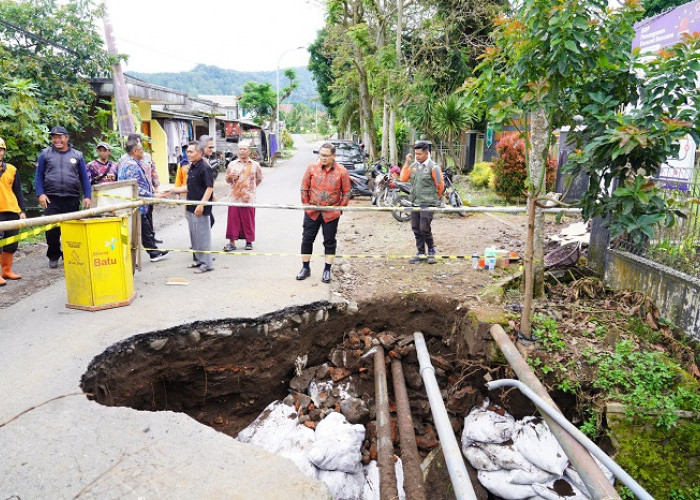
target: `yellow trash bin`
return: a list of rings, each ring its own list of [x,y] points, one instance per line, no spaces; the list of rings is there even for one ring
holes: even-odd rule
[[[61,223],[61,233],[67,293],[66,307],[92,311],[128,305],[135,299],[129,237],[129,218],[125,216],[76,220]]]

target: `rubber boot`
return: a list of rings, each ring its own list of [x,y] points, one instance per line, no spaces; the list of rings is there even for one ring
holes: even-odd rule
[[[0,255],[0,264],[2,271],[2,278],[8,278],[6,279],[16,280],[21,279],[21,275],[14,273],[11,268],[12,268],[14,254],[9,252],[3,252]]]

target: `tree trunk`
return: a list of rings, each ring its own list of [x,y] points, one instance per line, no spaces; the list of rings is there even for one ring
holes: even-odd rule
[[[545,181],[546,173],[546,161],[549,127],[548,117],[545,109],[540,107],[531,116],[531,150],[529,154],[529,174],[534,190],[534,198],[541,197],[546,187]],[[533,246],[533,272],[534,280],[533,293],[535,298],[543,297],[544,293],[544,263],[543,259],[544,237],[544,215],[541,210],[536,208]]]
[[[389,137],[389,131],[390,127],[389,118],[389,107],[388,96],[385,92],[383,102],[383,111],[382,130],[381,153],[381,158],[385,159],[388,157]]]
[[[398,161],[399,153],[397,148],[396,127],[396,112],[393,106],[390,110],[389,129],[389,152],[390,150],[389,163],[391,165],[397,165]]]
[[[527,338],[531,338],[531,321],[533,301],[533,291],[534,287],[533,270],[533,252],[535,225],[535,206],[536,198],[528,196],[527,204],[528,212],[526,246],[525,250],[523,272],[525,286],[524,287],[524,301],[520,327],[520,332]]]
[[[363,120],[368,139],[365,150],[369,152],[371,159],[376,159],[378,155],[377,146],[377,135],[374,126],[374,119],[371,105],[372,101],[370,95],[367,74],[359,47],[354,46],[354,52],[355,58],[354,63],[358,71],[360,96],[360,107]]]

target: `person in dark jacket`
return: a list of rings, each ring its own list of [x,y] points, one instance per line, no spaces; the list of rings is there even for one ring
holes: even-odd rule
[[[46,216],[72,212],[80,210],[81,190],[83,197],[82,203],[84,209],[89,209],[91,205],[91,185],[83,154],[71,146],[67,130],[61,126],[51,128],[50,134],[52,145],[42,151],[38,158],[35,179],[35,189],[38,197],[38,201]],[[62,256],[59,227],[46,231],[46,239],[48,246],[47,254],[50,268],[57,268],[59,260]]]

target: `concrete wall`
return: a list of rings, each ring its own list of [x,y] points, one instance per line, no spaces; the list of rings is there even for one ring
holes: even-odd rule
[[[680,327],[687,333],[700,340],[700,280],[653,262],[647,259],[625,252],[609,249],[607,255],[604,276],[604,281],[607,286],[616,289],[630,289],[649,295],[658,306],[662,317]]]

